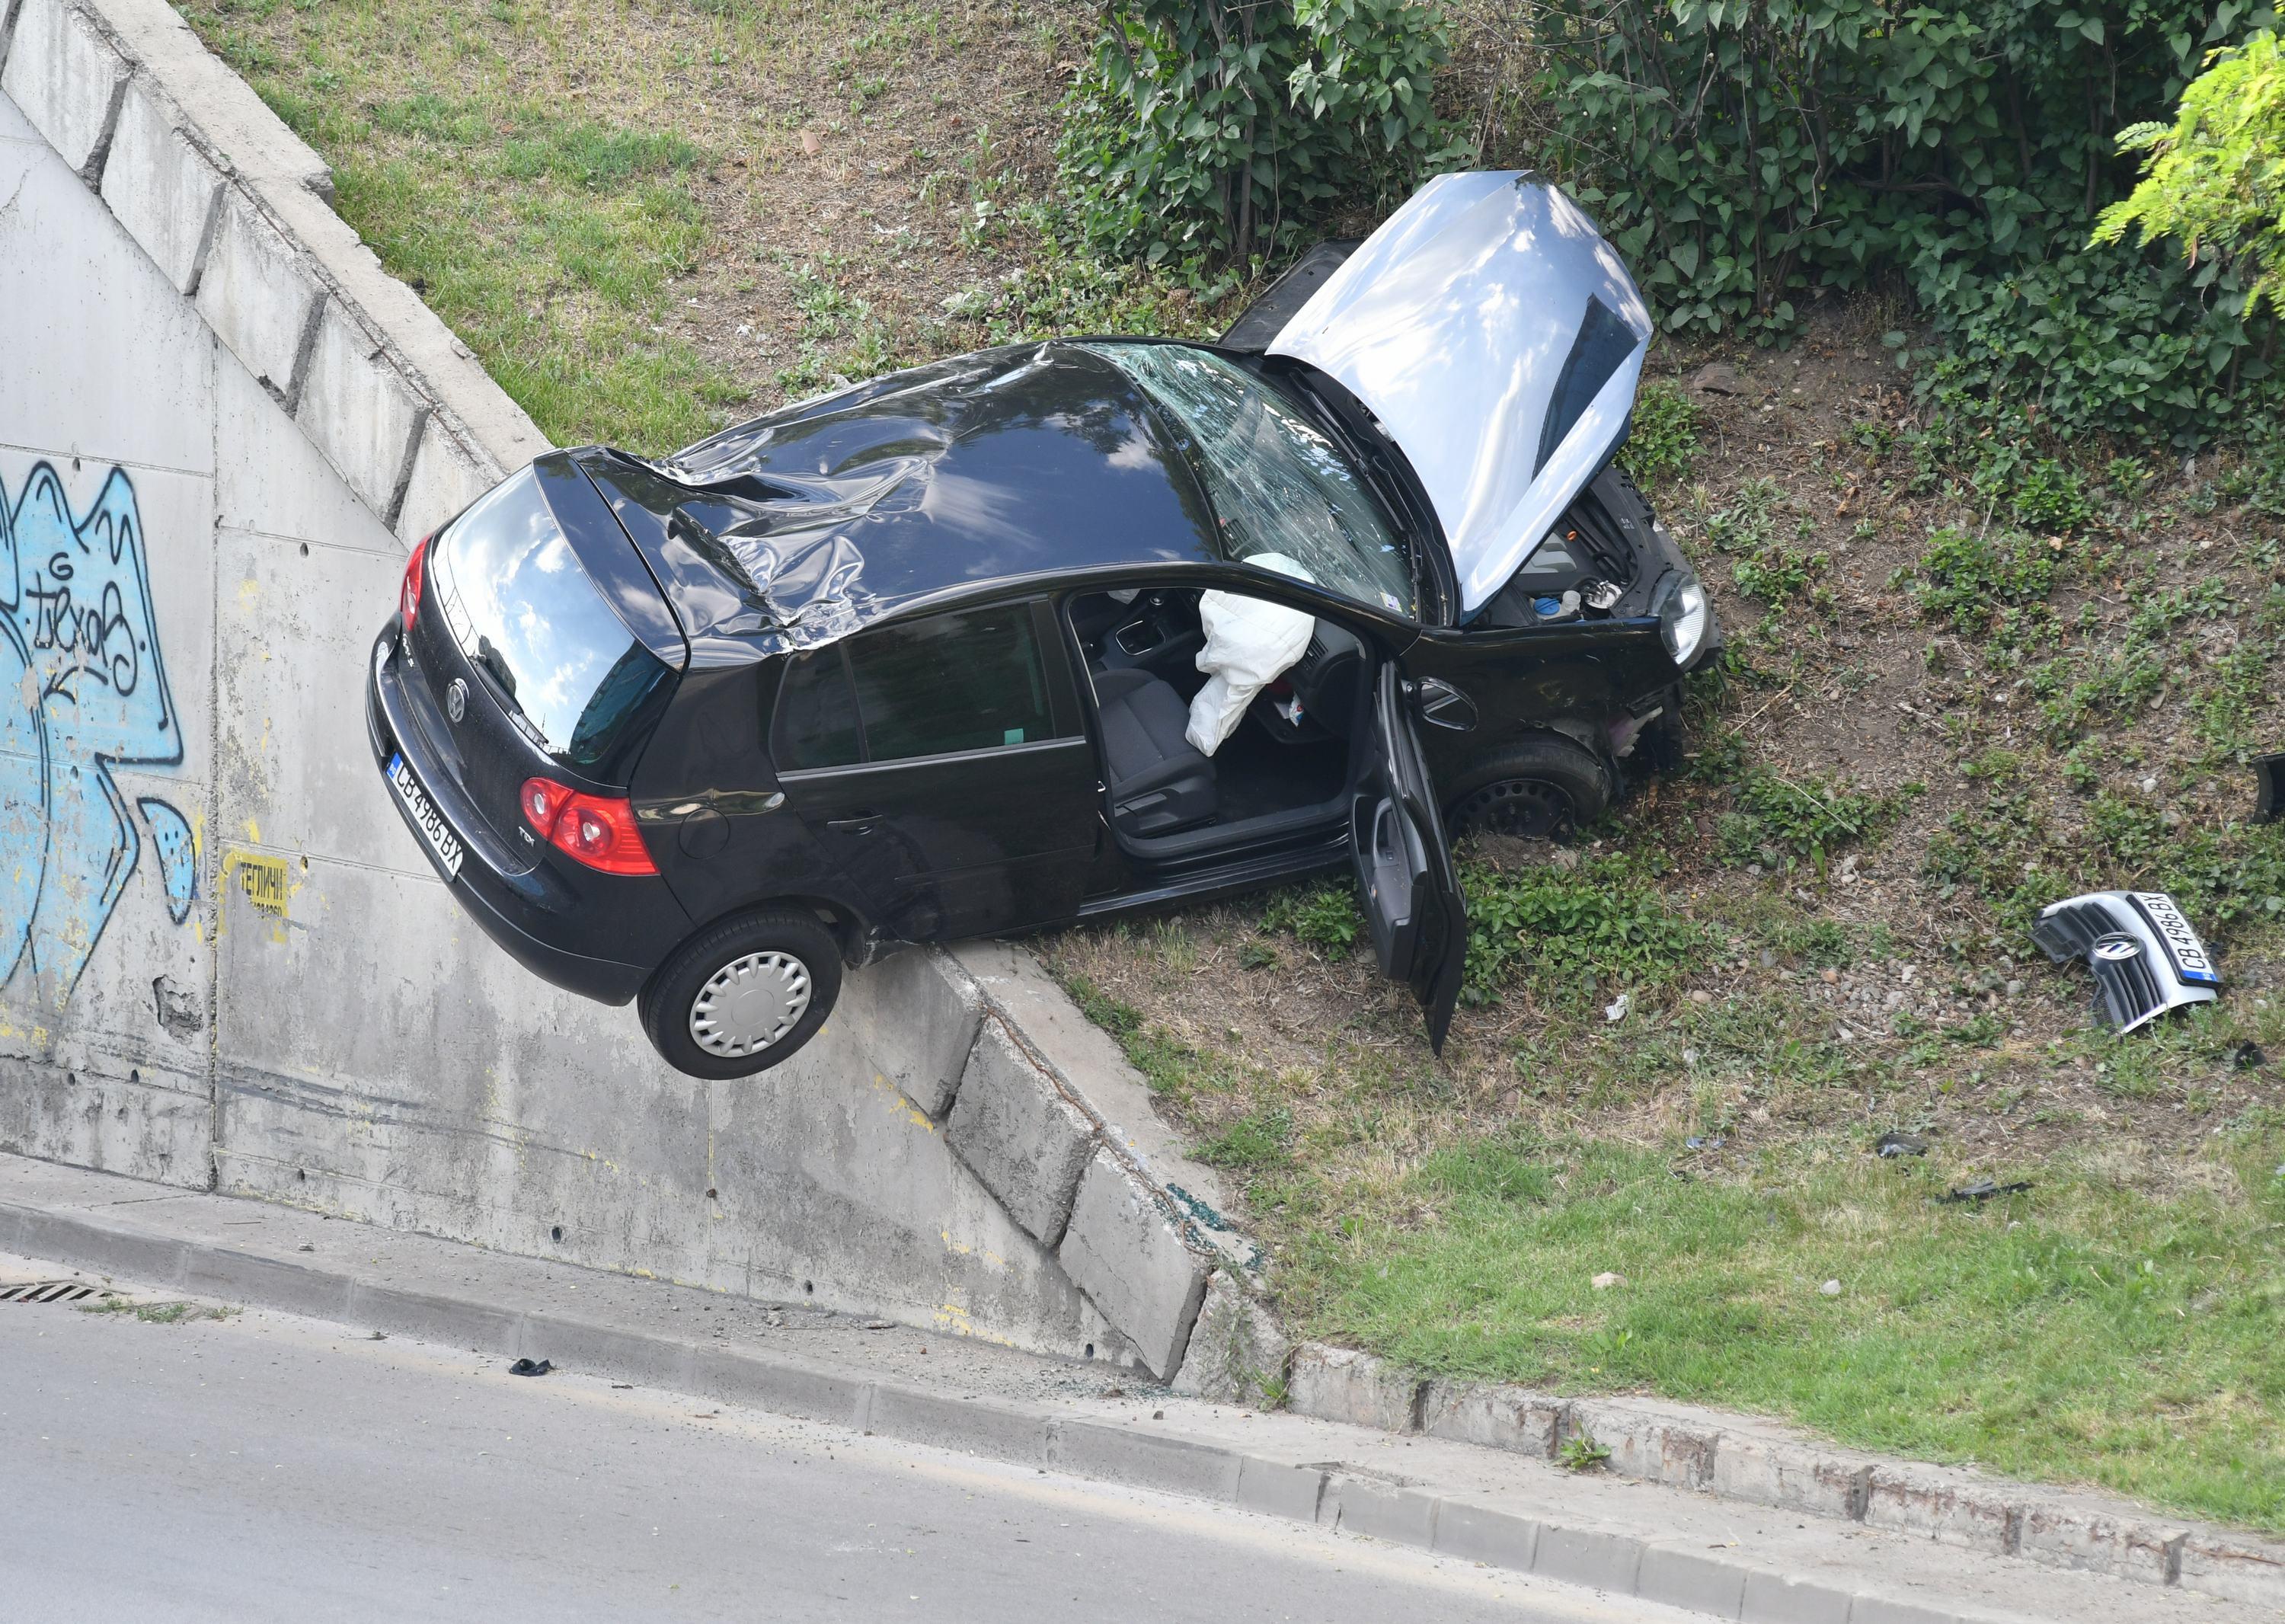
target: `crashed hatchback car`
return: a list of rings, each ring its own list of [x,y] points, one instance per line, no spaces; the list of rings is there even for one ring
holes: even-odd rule
[[[459,901],[506,951],[546,980],[609,1003],[636,1002],[645,1033],[671,1064],[700,1078],[757,1073],[799,1049],[832,1008],[843,970],[899,945],[1014,931],[1225,894],[1352,865],[1381,970],[1413,989],[1440,1047],[1457,998],[1468,932],[1447,843],[1462,828],[1546,836],[1601,812],[1639,732],[1676,707],[1678,682],[1716,637],[1700,584],[1612,459],[1626,435],[1652,322],[1619,256],[1563,193],[1523,174],[1470,173],[1433,181],[1360,246],[1315,250],[1216,346],[1125,337],[1001,348],[884,377],[726,431],[662,462],[596,447],[548,454],[486,494],[416,549],[369,667],[370,741],[391,796]]]

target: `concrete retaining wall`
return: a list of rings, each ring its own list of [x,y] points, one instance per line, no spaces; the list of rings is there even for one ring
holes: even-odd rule
[[[1113,1110],[1087,1102],[1093,1049],[1065,1067],[1040,1047],[1086,1042],[1067,1000],[982,947],[984,980],[947,953],[908,954],[852,977],[835,1020],[796,1062],[751,1082],[696,1083],[658,1063],[631,1016],[554,991],[519,970],[466,922],[384,797],[364,742],[363,659],[394,598],[409,544],[546,443],[451,333],[333,214],[326,169],[157,0],[0,0],[0,1149],[742,1293],[789,1297],[1173,1374],[1215,1263],[1237,1261],[1207,1176],[1156,1142],[1138,1084],[1111,1054]],[[1011,997],[1056,1030],[1027,1038]]]

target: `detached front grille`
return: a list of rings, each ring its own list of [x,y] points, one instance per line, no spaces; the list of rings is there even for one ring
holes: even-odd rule
[[[2155,893],[2112,892],[2092,893],[2054,904],[2043,912],[2031,929],[2034,940],[2054,963],[2083,957],[2095,979],[2097,1008],[2119,1034],[2130,1032],[2172,1008],[2218,997],[2208,958],[2170,898]],[[2151,911],[2155,905],[2179,938],[2171,940],[2155,926]],[[2187,951],[2195,976],[2186,976],[2182,960]]]

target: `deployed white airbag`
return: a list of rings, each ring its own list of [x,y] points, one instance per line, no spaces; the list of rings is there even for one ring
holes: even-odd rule
[[[1314,632],[1314,616],[1260,598],[1209,589],[1200,595],[1199,613],[1205,640],[1195,663],[1209,679],[1191,702],[1186,738],[1201,753],[1211,757],[1236,728],[1256,694],[1295,664],[1307,649]],[[1247,557],[1245,563],[1306,581],[1312,578],[1298,562],[1282,553],[1260,553]]]

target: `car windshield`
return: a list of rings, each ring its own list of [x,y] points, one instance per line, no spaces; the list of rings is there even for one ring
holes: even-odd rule
[[[1288,401],[1245,370],[1209,351],[1176,344],[1104,344],[1082,346],[1124,372],[1187,432],[1219,526],[1225,556],[1239,563],[1262,554],[1282,554],[1326,589],[1380,609],[1406,616],[1417,614],[1409,560],[1365,483],[1329,439]]]
[[[432,544],[427,570],[440,608],[463,652],[541,746],[569,765],[592,766],[609,754],[620,732],[671,671],[636,640],[591,582],[528,469],[481,498]]]

